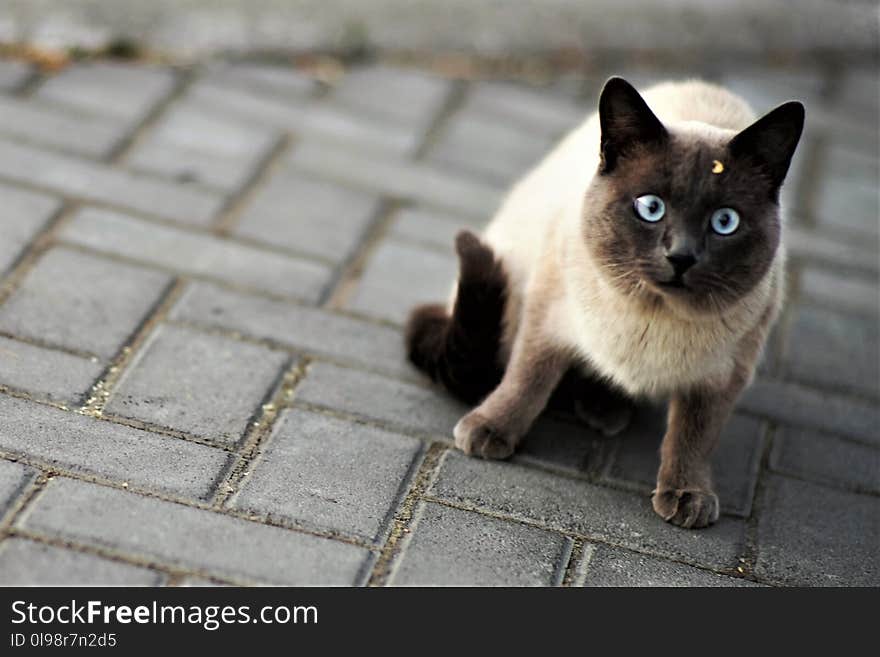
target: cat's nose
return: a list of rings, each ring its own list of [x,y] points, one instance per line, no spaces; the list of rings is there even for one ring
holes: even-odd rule
[[[671,252],[666,254],[666,257],[672,266],[674,270],[676,278],[680,278],[690,268],[698,261],[692,252]]]

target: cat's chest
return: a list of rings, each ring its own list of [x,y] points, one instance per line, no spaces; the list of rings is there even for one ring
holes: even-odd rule
[[[697,324],[678,320],[660,313],[653,314],[612,307],[608,308],[592,308],[579,312],[576,331],[576,342],[581,355],[601,374],[613,380],[631,394],[657,396],[703,381],[728,377],[732,368],[734,339],[721,323],[717,325],[711,322]]]

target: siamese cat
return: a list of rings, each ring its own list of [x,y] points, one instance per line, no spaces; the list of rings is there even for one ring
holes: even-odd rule
[[[578,412],[593,426],[611,435],[626,427],[629,398],[668,399],[668,417],[652,504],[662,519],[687,528],[707,527],[719,517],[719,502],[713,488],[709,459],[740,392],[750,383],[763,346],[783,302],[785,253],[781,240],[780,190],[803,129],[804,107],[789,101],[757,120],[746,102],[720,87],[697,81],[658,84],[641,96],[625,79],[611,78],[601,92],[598,111],[569,135],[513,188],[481,238],[464,231],[455,238],[461,268],[450,304],[417,307],[408,320],[406,336],[409,359],[459,398],[478,405],[455,425],[455,446],[470,455],[496,459],[508,458],[565,377],[582,381],[575,391]]]

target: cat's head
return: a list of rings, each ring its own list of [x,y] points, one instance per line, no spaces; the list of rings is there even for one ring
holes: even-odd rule
[[[604,86],[599,103],[601,134],[599,172],[594,176],[584,207],[584,227],[587,244],[609,282],[629,294],[668,302],[671,306],[701,313],[723,310],[744,297],[766,276],[776,255],[780,240],[779,192],[803,129],[804,107],[798,102],[786,102],[739,132],[725,130],[698,123],[664,126],[629,82],[614,77]]]

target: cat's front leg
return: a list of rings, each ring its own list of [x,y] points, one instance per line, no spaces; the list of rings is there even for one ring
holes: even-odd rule
[[[673,395],[670,401],[666,433],[661,446],[661,463],[652,500],[654,509],[664,520],[685,528],[701,528],[713,524],[719,516],[719,500],[712,487],[711,458],[722,429],[730,414],[740,386],[729,386],[725,389],[697,388]]]
[[[570,358],[566,353],[550,344],[548,340],[535,336],[529,339],[518,339],[515,346],[501,383],[480,405],[461,419],[454,428],[455,445],[467,454],[492,459],[504,459],[512,455],[518,443],[547,404],[551,394],[570,365]]]

